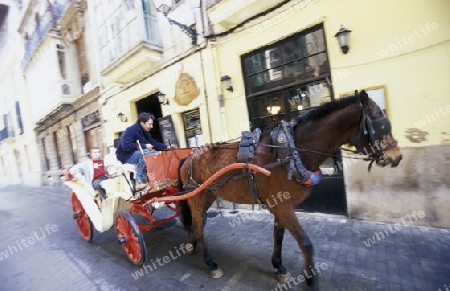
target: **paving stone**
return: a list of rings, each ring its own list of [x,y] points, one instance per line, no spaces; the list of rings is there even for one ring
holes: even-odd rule
[[[0,189],[0,226],[2,233],[0,252],[4,251],[18,240],[29,237],[34,231],[53,223],[58,225],[58,230],[54,235],[23,249],[0,262],[0,290],[151,290],[273,290],[281,285],[276,281],[271,263],[273,218],[267,211],[254,211],[237,208],[233,214],[231,209],[211,209],[205,229],[205,241],[212,256],[224,271],[224,277],[217,279],[211,279],[201,253],[190,256],[183,255],[138,278],[133,277],[140,268],[130,264],[117,242],[114,228],[103,233],[94,232],[94,242],[86,243],[80,238],[72,220],[68,188],[13,186]],[[315,261],[326,264],[327,268],[318,275],[321,290],[409,290],[444,290],[450,283],[450,230],[404,225],[394,233],[389,232],[389,224],[349,219],[343,216],[298,212],[297,216],[315,247]],[[143,234],[147,249],[147,262],[166,256],[181,244],[187,242],[187,235],[179,221],[175,220],[156,230],[149,231]],[[291,274],[296,277],[303,274],[303,257],[294,238],[286,231],[283,246],[283,263]],[[282,290],[301,290],[303,284]],[[231,226],[237,217],[241,217],[241,224]],[[164,209],[155,211],[155,216],[164,215]],[[375,236],[375,241],[368,246],[364,243]]]

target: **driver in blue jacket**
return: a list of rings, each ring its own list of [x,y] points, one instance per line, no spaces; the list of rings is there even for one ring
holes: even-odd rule
[[[166,144],[158,142],[151,137],[150,131],[153,127],[153,123],[156,117],[153,114],[144,112],[139,114],[137,122],[126,129],[121,135],[116,152],[117,159],[122,163],[137,164],[137,171],[135,179],[136,183],[135,190],[143,190],[147,185],[145,180],[146,166],[145,161],[139,148],[143,149],[143,154],[152,154],[159,150],[164,150],[168,148]]]

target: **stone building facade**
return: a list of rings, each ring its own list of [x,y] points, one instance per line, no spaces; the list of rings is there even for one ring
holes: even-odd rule
[[[331,0],[284,0],[270,1],[208,0],[44,1],[34,0],[27,5],[18,31],[25,41],[25,64],[23,70],[31,112],[28,116],[35,125],[36,140],[41,156],[42,176],[57,179],[61,167],[68,166],[82,159],[90,146],[100,146],[106,154],[113,141],[144,111],[151,112],[172,128],[170,136],[155,127],[153,135],[158,139],[184,147],[237,139],[243,130],[271,125],[283,118],[293,118],[307,108],[344,97],[355,90],[366,89],[387,114],[405,158],[397,169],[374,168],[371,173],[365,173],[367,164],[363,162],[348,163],[345,158],[327,161],[323,168],[330,178],[302,205],[313,211],[323,211],[323,205],[337,208],[336,212],[360,219],[394,222],[415,210],[424,212],[427,218],[417,223],[442,227],[450,226],[450,209],[446,202],[450,194],[450,184],[448,171],[450,110],[447,97],[449,89],[445,86],[450,59],[449,49],[450,21],[442,12],[450,9],[449,1],[437,0],[431,5],[425,1],[364,1],[350,0],[337,4]],[[340,49],[336,36],[342,27],[350,31],[347,50]],[[33,21],[43,18],[39,25],[40,38],[35,38]],[[44,34],[45,20],[51,24]],[[60,69],[63,63],[69,65],[67,70]],[[397,21],[400,14],[404,15],[404,21]],[[368,14],[377,21],[369,21]]]

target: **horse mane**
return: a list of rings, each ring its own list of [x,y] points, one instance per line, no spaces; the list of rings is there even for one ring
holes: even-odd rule
[[[307,113],[299,116],[297,119],[298,123],[317,120],[323,118],[327,116],[334,111],[342,109],[357,102],[360,102],[360,98],[359,93],[355,95],[351,95],[347,97],[341,98],[341,99],[325,103],[319,106],[312,109]]]

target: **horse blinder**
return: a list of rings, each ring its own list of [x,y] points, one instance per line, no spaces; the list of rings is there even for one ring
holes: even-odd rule
[[[387,117],[382,117],[375,119],[371,120],[373,131],[374,136],[377,137],[381,137],[387,135],[391,132],[391,126],[390,122]]]

